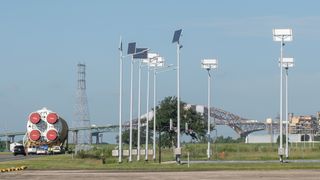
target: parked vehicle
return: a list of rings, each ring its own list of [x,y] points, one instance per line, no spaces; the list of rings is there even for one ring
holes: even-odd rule
[[[13,154],[15,156],[20,154],[21,155],[27,156],[26,155],[25,149],[23,145],[17,145],[14,147]]]
[[[39,148],[36,150],[36,154],[39,155],[43,155],[47,154],[47,151],[46,150],[42,148]]]
[[[14,148],[15,146],[22,145],[21,143],[13,142],[15,143],[11,143],[10,146],[10,152],[14,152]]]
[[[34,146],[29,146],[27,149],[27,153],[30,154],[37,154],[37,148]]]
[[[52,151],[53,151],[54,154],[58,154],[61,153],[61,149],[60,146],[54,146]]]
[[[37,149],[36,154],[39,155],[43,155],[48,154],[48,146],[46,145],[42,145],[44,146],[39,146]]]

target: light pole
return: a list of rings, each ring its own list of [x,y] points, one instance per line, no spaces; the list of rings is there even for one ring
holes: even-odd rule
[[[180,158],[181,154],[180,141],[180,50],[182,47],[180,44],[180,38],[182,30],[182,29],[174,31],[174,34],[173,38],[172,43],[177,43],[176,47],[177,47],[177,84],[177,148],[175,149],[176,161],[179,165],[181,163],[181,159]]]
[[[293,58],[283,58],[282,62],[284,67],[286,71],[285,78],[285,97],[286,101],[285,105],[286,107],[285,111],[286,117],[286,139],[285,154],[287,160],[289,156],[289,147],[288,143],[289,137],[288,139],[289,134],[288,123],[289,123],[288,114],[288,69],[294,66],[294,62]]]
[[[137,161],[140,161],[140,147],[141,141],[140,143],[141,125],[141,64],[142,64],[140,59],[138,67],[139,68],[138,71],[138,130],[137,134],[138,132],[137,139]]]
[[[136,55],[133,55],[134,60],[135,59],[139,59],[138,72],[138,129],[137,146],[137,161],[141,160],[140,159],[140,144],[141,124],[141,73],[142,59],[147,59],[148,57],[148,48],[136,48]]]
[[[120,36],[119,52],[120,54],[120,66],[119,87],[119,136],[118,159],[119,157],[118,162],[121,163],[122,161],[122,73],[123,63],[122,56],[123,58],[122,45],[122,40]]]
[[[136,43],[134,42],[128,44],[128,53],[126,54],[131,55],[129,54],[133,55],[131,57],[130,76],[130,111],[129,134],[129,162],[132,162],[132,130],[133,112],[133,74],[133,67],[134,63],[133,54],[135,54],[136,50]]]
[[[210,131],[211,119],[211,113],[210,109],[211,109],[210,103],[211,91],[211,79],[210,70],[212,69],[216,69],[218,65],[218,61],[215,59],[204,59],[203,61],[202,59],[201,66],[202,68],[207,70],[208,72],[208,105],[207,104],[208,113],[207,118],[208,118],[207,122],[208,123],[207,132],[208,142],[207,153],[207,158],[210,159],[211,152],[210,151],[210,137],[211,129]],[[215,127],[215,122],[214,125]]]
[[[284,149],[283,148],[283,131],[283,120],[282,122],[283,116],[283,96],[282,98],[283,92],[283,87],[282,89],[283,83],[283,46],[286,44],[283,42],[292,41],[292,29],[273,29],[273,40],[276,41],[281,42],[280,55],[280,123],[280,143],[278,151],[280,162],[283,162]]]
[[[155,60],[150,63],[151,68],[152,66],[153,68],[153,92],[154,96],[153,103],[153,158],[154,162],[156,159],[156,72],[157,74],[156,70],[164,66],[164,61],[163,57],[159,56],[158,56],[153,59]]]
[[[149,128],[149,107],[150,91],[150,70],[151,60],[157,57],[158,55],[155,53],[148,53],[148,56],[147,61],[142,61],[145,63],[147,63],[147,94],[147,111],[146,126],[146,130],[145,149],[145,161],[148,161],[148,144]]]

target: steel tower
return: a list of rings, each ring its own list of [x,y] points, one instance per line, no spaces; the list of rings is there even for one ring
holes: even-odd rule
[[[74,127],[79,128],[88,128],[91,126],[89,112],[87,96],[86,91],[86,72],[85,74],[86,65],[80,63],[76,66],[78,66],[78,83],[76,95],[76,103],[75,112]],[[91,130],[79,130],[77,134],[78,134],[77,140],[77,144],[90,144],[92,143]]]

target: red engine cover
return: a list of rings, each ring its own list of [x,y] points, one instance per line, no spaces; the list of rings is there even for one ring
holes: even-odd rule
[[[35,112],[31,114],[30,113],[29,119],[31,123],[36,124],[40,122],[41,118],[40,114]]]
[[[58,115],[55,113],[51,113],[47,115],[47,122],[51,124],[55,124],[58,120]]]
[[[33,141],[38,141],[40,139],[41,135],[39,131],[37,130],[32,130],[29,134],[29,138]]]
[[[46,133],[48,134],[46,135],[48,140],[52,141],[56,140],[58,135],[57,133],[58,132],[54,130],[50,130]]]

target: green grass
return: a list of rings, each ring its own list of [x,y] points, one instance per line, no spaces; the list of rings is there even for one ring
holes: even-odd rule
[[[291,169],[320,169],[320,163],[287,163],[283,164],[277,163],[216,163],[206,164],[208,163],[191,164],[189,168],[188,168],[187,164],[179,165],[172,163],[165,163],[159,164],[152,161],[146,162],[144,161],[128,163],[129,162],[117,163],[110,163],[107,159],[107,164],[102,164],[101,160],[93,159],[84,159],[74,158],[70,155],[58,155],[54,156],[47,156],[25,160],[14,161],[8,162],[0,162],[0,168],[8,168],[13,167],[26,166],[30,169],[39,170],[43,169],[47,170],[66,169],[70,170],[75,169],[101,170],[120,171],[186,171],[190,170],[194,171],[231,170],[273,170],[284,169],[282,170]]]
[[[281,164],[277,162],[259,163],[251,162],[253,163],[213,163],[191,164],[189,169],[186,164],[180,165],[173,163],[158,163],[158,153],[157,156],[157,162],[153,162],[151,155],[148,162],[143,161],[144,156],[141,156],[141,161],[137,163],[135,155],[133,158],[133,162],[129,163],[127,157],[123,157],[123,163],[119,164],[117,157],[112,157],[111,152],[115,145],[98,145],[92,150],[84,154],[87,158],[73,157],[71,154],[61,155],[36,157],[31,159],[7,162],[0,162],[0,168],[4,168],[22,166],[26,166],[30,169],[91,169],[110,170],[115,171],[120,170],[131,171],[171,171],[204,170],[264,170],[287,169],[320,169],[320,163],[287,163]],[[250,144],[237,143],[233,144],[216,144],[212,146],[213,153],[212,160],[278,160],[277,149],[277,145],[263,144]],[[290,147],[290,159],[320,159],[320,144],[310,145],[297,144]],[[189,153],[191,160],[206,160],[206,152],[207,144],[184,144],[182,147],[182,160],[187,160],[187,154]],[[173,150],[170,148],[162,148],[162,161],[165,162],[174,161]],[[102,164],[100,157],[102,153],[105,157],[106,163]],[[157,153],[159,152],[157,148]]]
[[[0,155],[5,155],[12,154],[12,152],[0,152]]]

